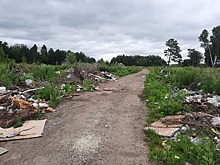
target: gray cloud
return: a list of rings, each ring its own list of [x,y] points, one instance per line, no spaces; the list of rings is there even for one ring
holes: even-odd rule
[[[10,44],[19,43],[24,43],[31,47],[36,43],[40,47],[44,44],[55,49],[59,49],[77,51],[83,51],[86,55],[94,57],[97,59],[103,58],[109,60],[114,56],[121,54],[135,55],[138,54],[142,55],[155,54],[162,55],[165,48],[165,41],[171,38],[177,39],[183,51],[182,54],[185,58],[189,47],[201,50],[198,40],[198,37],[204,28],[208,29],[211,33],[212,28],[219,25],[220,13],[219,7],[220,1],[212,0],[207,1],[203,0],[181,0],[177,1],[173,0],[160,1],[148,0],[113,0],[109,1],[105,0],[40,0],[36,1],[32,0],[2,0],[0,3],[0,38]]]

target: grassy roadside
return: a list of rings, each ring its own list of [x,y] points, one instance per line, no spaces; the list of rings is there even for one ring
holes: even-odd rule
[[[161,67],[151,67],[150,69],[151,73],[147,76],[145,84],[145,90],[146,100],[148,108],[148,117],[147,121],[149,124],[159,119],[168,115],[174,115],[180,112],[185,113],[190,113],[192,110],[190,106],[188,105],[183,106],[183,102],[187,94],[179,88],[185,87],[189,87],[193,90],[199,90],[205,92],[209,92],[219,94],[219,86],[220,82],[219,73],[219,69],[205,68],[195,68],[191,67],[183,68],[166,68],[164,72],[160,72]],[[179,133],[175,138],[171,139],[167,139],[162,137],[158,135],[152,130],[146,130],[147,141],[151,152],[149,157],[158,164],[177,165],[183,165],[192,163],[194,165],[220,165],[220,155],[219,151],[216,151],[216,144],[214,140],[215,136],[211,133],[209,129],[205,128],[196,132],[200,138],[199,143],[195,143],[191,142],[190,138],[194,132],[194,130],[190,129],[182,133]],[[202,84],[199,86],[194,86],[190,84]]]

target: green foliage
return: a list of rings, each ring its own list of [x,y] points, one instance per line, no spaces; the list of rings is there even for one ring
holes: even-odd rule
[[[1,64],[2,60],[3,62],[6,57],[5,53],[2,46],[0,44],[0,62]]]
[[[138,55],[132,56],[133,55],[129,56],[122,54],[124,55],[119,55],[116,57],[114,57],[112,58],[110,63],[113,64],[121,63],[122,64],[126,66],[161,66],[166,65],[166,61],[164,60],[159,56],[154,55],[142,56]]]
[[[72,64],[76,63],[76,56],[73,52],[69,51],[67,51],[66,58],[65,60],[67,64]]]
[[[220,58],[220,45],[219,47],[220,39],[220,26],[217,26],[212,29],[212,34],[213,35],[209,36],[209,33],[205,28],[202,32],[198,38],[201,43],[201,47],[203,47],[205,51],[204,56],[205,54],[205,62],[207,66],[213,67],[217,64],[216,63]]]
[[[15,84],[18,80],[17,76],[16,75],[15,62],[13,60],[9,60],[6,62],[1,64],[0,67],[0,83],[1,83],[6,87],[10,87],[10,86]]]
[[[179,88],[184,86],[191,90],[202,90],[207,93],[207,92],[211,93],[220,94],[220,72],[220,68],[205,68],[185,67],[181,68],[179,67],[168,67],[164,70],[169,73],[166,78],[165,80],[173,86],[175,86]],[[197,84],[201,84],[202,85],[197,85]]]
[[[49,67],[45,65],[40,65],[42,66],[34,66],[37,68],[33,69],[33,74],[35,78],[42,81],[45,80],[51,80],[49,81],[54,82],[54,77],[56,77],[55,68],[52,66]]]
[[[190,112],[191,108],[188,106],[183,106],[182,103],[186,96],[185,92],[173,87],[172,85],[178,86],[191,86],[192,82],[196,84],[200,82],[201,86],[196,89],[205,89],[213,92],[218,93],[219,83],[219,69],[201,68],[195,68],[191,67],[181,68],[173,67],[165,68],[165,74],[160,72],[161,68],[157,67],[151,67],[150,69],[151,73],[147,76],[145,84],[145,92],[147,97],[148,115],[148,122],[152,122],[161,118],[168,115],[173,115],[180,111]],[[202,164],[207,165],[216,165],[220,164],[220,153],[216,151],[215,143],[213,143],[213,137],[209,130],[202,130],[202,132],[196,132],[200,135],[198,137],[200,143],[196,144],[191,142],[190,138],[192,131],[182,134],[178,135],[176,140],[169,140],[164,147],[162,144],[163,139],[152,130],[146,130],[145,132],[147,135],[148,140],[148,144],[151,150],[150,157],[158,163],[156,164],[170,164],[168,165],[184,164],[188,160],[193,164],[198,165]]]
[[[200,80],[199,80],[197,76],[199,72],[197,72],[197,68],[189,67],[179,68],[181,67],[168,67],[170,68],[166,68],[166,70],[169,74],[167,78],[167,81],[174,86],[180,87],[181,86],[188,86],[193,82],[198,82],[198,84]]]
[[[89,91],[91,91],[93,89],[91,80],[89,79],[84,79],[83,82],[83,86],[82,86],[84,90]]]
[[[163,73],[158,72],[159,68],[157,67],[153,67],[155,68],[151,68],[151,71],[146,80],[145,85],[145,91],[147,98],[148,113],[149,117],[148,121],[154,121],[162,117],[164,117],[168,115],[172,115],[176,114],[181,111],[187,111],[187,113],[190,109],[186,106],[182,106],[182,103],[186,96],[185,92],[183,91],[178,90],[174,92],[171,85],[167,83],[165,83],[165,81]]]
[[[32,65],[29,71],[30,72],[32,73],[35,80],[44,81],[49,81],[51,83],[55,83],[58,79],[58,78],[62,76],[66,76],[66,73],[62,72],[62,74],[58,74],[55,72],[60,70],[60,66],[44,65]]]
[[[192,67],[193,66],[195,67],[198,66],[203,58],[203,56],[201,52],[197,51],[194,49],[188,49],[188,56],[186,56],[190,58],[189,61]]]
[[[65,91],[65,95],[66,93],[67,95],[71,93],[71,85],[69,84],[65,84],[65,87],[64,85],[63,90]]]
[[[49,85],[37,90],[35,94],[35,99],[41,99],[50,100],[50,94],[52,93],[56,93],[57,91],[55,85],[53,84],[54,85]]]
[[[60,92],[58,91],[59,92],[54,92],[50,93],[50,99],[49,106],[51,106],[53,108],[57,107],[59,105],[60,101]]]
[[[76,69],[76,70],[80,72],[84,72],[91,73],[98,70],[98,65],[95,63],[89,64],[91,63],[83,63],[79,62],[78,64],[77,62]]]
[[[15,118],[16,118],[16,122],[14,126],[13,127],[15,128],[20,127],[25,123],[23,122],[25,121],[21,120],[20,116],[16,115]]]
[[[168,42],[167,40],[165,44],[168,48],[165,50],[164,51],[165,57],[169,58],[168,59],[168,63],[167,61],[168,65],[169,65],[171,61],[176,62],[178,62],[179,65],[182,60],[182,57],[180,53],[182,51],[178,45],[178,44],[177,40],[176,40],[172,38],[168,40]]]
[[[54,84],[50,85],[49,85],[43,88],[37,90],[35,94],[35,99],[43,99],[48,100],[50,101],[49,105],[54,108],[60,103],[60,92]]]
[[[125,66],[120,64],[108,65],[101,63],[101,64],[99,63],[98,67],[100,71],[105,71],[113,73],[113,75],[115,75],[119,77],[125,76],[131,74],[141,71],[143,68],[144,67],[136,66]]]
[[[209,138],[205,137],[206,138],[199,137],[200,139],[199,138],[200,143],[198,144],[192,143],[189,137],[190,137],[191,132],[190,131],[187,133],[178,135],[176,141],[172,140],[170,140],[164,145],[166,146],[162,146],[162,143],[163,139],[152,130],[146,130],[145,132],[148,138],[147,141],[151,151],[150,155],[150,159],[151,158],[154,160],[159,164],[167,164],[169,165],[184,164],[187,160],[191,162],[195,165],[202,165],[200,164],[209,165],[218,165],[220,161],[220,153],[216,152],[216,148],[215,145],[212,140],[213,137]]]
[[[64,85],[61,89],[62,92],[60,93],[67,95],[68,95],[72,92],[75,92],[76,90],[76,85],[72,85],[67,83],[68,84],[64,84]]]

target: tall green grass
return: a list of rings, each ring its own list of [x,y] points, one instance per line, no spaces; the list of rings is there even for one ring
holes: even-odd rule
[[[203,90],[204,92],[208,92],[218,94],[220,94],[220,68],[204,68],[186,67],[182,67],[184,68],[178,67],[167,67],[165,70],[169,73],[167,79],[168,82],[174,86],[180,87],[183,86],[188,87],[195,86],[191,88],[193,89],[198,90]],[[202,85],[197,85],[197,84],[201,84]]]
[[[4,63],[0,63],[0,84],[1,84],[6,87],[9,87],[18,82],[18,77],[16,75],[16,65],[14,61],[12,60],[8,60],[8,61]]]

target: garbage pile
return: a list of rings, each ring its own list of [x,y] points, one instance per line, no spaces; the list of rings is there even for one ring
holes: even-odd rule
[[[0,128],[7,128],[13,125],[19,121],[17,120],[25,120],[34,117],[37,113],[54,112],[56,109],[49,107],[49,101],[42,98],[37,100],[35,97],[35,92],[40,89],[49,84],[48,82],[37,82],[27,78],[24,82],[20,82],[17,84],[7,89],[3,86],[0,86]],[[83,84],[84,79],[90,79],[92,83],[91,85],[93,89],[101,82],[111,81],[115,81],[117,79],[111,74],[113,73],[99,71],[87,72],[83,70],[79,70],[72,68],[70,68],[63,71],[57,71],[56,74],[60,74],[65,73],[63,74],[68,76],[62,76],[57,80],[56,85],[58,86],[57,90],[63,91],[67,83],[68,84],[72,84],[76,85],[76,92],[84,91]],[[69,95],[74,96],[78,96],[78,94],[73,93],[69,93]]]
[[[191,106],[193,112],[184,114],[169,116],[162,118],[146,127],[145,126],[145,130],[149,129],[153,130],[159,135],[165,139],[169,140],[173,140],[176,141],[179,134],[184,132],[187,130],[194,130],[194,134],[191,135],[190,139],[192,143],[199,144],[200,142],[200,138],[197,133],[198,130],[206,130],[204,129],[210,130],[210,132],[213,136],[214,137],[213,142],[215,142],[217,151],[220,151],[220,96],[217,95],[205,94],[201,92],[189,91],[185,89],[182,89],[186,91],[188,95],[183,103],[183,104],[187,104]]]
[[[88,78],[89,79],[94,80],[98,82],[114,81],[118,79],[111,73],[106,71],[102,71],[96,70],[90,71],[80,70],[72,68],[68,68],[70,69],[66,69],[65,71],[67,74],[66,81],[71,80],[71,82],[75,82],[75,84],[80,83],[78,84],[82,84],[84,79]],[[58,71],[55,73],[59,74],[62,72]],[[65,81],[64,78],[63,81]]]
[[[24,120],[28,118],[35,117],[33,116],[37,113],[45,113],[43,112],[48,111],[52,112],[56,110],[50,107],[49,106],[49,102],[44,100],[43,99],[39,100],[34,99],[34,93],[37,89],[41,89],[39,88],[31,88],[27,90],[23,90],[24,88],[17,87],[17,89],[10,90],[6,90],[4,87],[5,90],[1,90],[0,97],[0,127],[5,128],[9,127],[18,122],[18,120]]]

